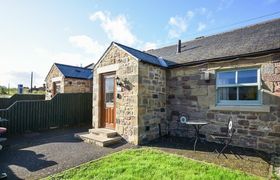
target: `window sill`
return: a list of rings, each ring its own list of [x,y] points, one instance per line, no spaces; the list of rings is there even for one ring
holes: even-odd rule
[[[266,105],[263,105],[259,106],[210,106],[209,110],[213,110],[226,111],[233,111],[250,112],[270,112],[270,106]]]

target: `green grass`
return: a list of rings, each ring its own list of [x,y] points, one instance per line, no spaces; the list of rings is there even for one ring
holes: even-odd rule
[[[200,162],[175,155],[166,153],[158,150],[144,148],[142,149],[127,150],[104,157],[98,160],[87,163],[80,166],[49,177],[46,179],[71,179],[75,180],[86,179],[157,179],[203,179],[228,180],[232,179],[236,180],[253,179],[260,179],[262,178],[250,175],[241,172],[228,169],[208,163]]]

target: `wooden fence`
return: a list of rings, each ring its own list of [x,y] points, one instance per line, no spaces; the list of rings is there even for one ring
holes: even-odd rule
[[[4,109],[7,108],[17,101],[26,100],[43,100],[45,99],[45,95],[28,94],[14,94],[12,97],[8,98],[0,98],[0,109]]]
[[[6,122],[0,122],[0,126],[7,127],[9,134],[19,134],[24,133],[28,131],[36,131],[45,130],[49,129],[53,127],[60,127],[77,125],[82,124],[90,124],[92,117],[92,93],[71,93],[67,94],[58,94],[50,100],[38,100],[32,101],[24,100],[15,102],[13,105],[6,109],[0,109],[0,117],[9,120]]]

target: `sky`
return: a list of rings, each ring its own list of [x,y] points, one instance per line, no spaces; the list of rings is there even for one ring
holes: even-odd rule
[[[240,0],[174,0],[170,1],[164,0],[143,0],[139,1],[125,0],[85,0],[81,1],[73,0],[0,0],[0,85],[5,86],[16,87],[18,83],[26,86],[30,86],[30,73],[34,72],[34,83],[37,87],[42,85],[53,63],[61,63],[79,66],[85,66],[91,63],[97,62],[106,49],[112,41],[118,42],[140,50],[144,50],[153,49],[177,43],[178,39],[185,41],[193,39],[200,36],[207,36],[275,18],[280,18],[280,0],[252,0],[248,1]]]

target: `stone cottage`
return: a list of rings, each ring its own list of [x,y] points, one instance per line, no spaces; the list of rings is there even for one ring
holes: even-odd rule
[[[188,114],[192,120],[204,120],[210,123],[201,129],[201,133],[210,141],[209,134],[224,132],[230,115],[233,119],[233,126],[236,131],[233,140],[233,145],[280,153],[280,18],[270,21],[214,35],[203,37],[169,46],[144,52],[123,45],[113,41],[101,58],[94,66],[93,91],[93,128],[88,135],[84,135],[83,139],[101,142],[113,141],[116,133],[129,142],[136,144],[141,144],[167,134],[174,136],[193,136],[193,128],[179,122],[180,116]],[[100,135],[105,132],[104,128],[113,130],[108,132],[105,137]]]
[[[54,63],[51,68],[46,78],[45,77],[46,87],[46,99],[51,99],[55,94],[60,93],[83,93],[92,92],[92,86],[93,88],[92,79],[92,69],[89,68],[93,65],[91,64],[85,68],[81,67],[73,66],[63,64],[55,63]]]

